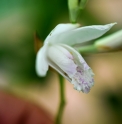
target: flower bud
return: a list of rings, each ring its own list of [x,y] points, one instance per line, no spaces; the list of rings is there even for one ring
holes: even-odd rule
[[[106,51],[118,49],[122,48],[122,30],[120,30],[110,35],[100,39],[95,42],[95,44],[96,48],[100,51]]]

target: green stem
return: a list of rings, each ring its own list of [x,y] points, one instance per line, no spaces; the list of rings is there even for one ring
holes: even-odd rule
[[[80,3],[80,9],[84,9],[88,1],[89,0],[81,0]]]
[[[104,46],[102,50],[101,48],[101,50],[97,48],[97,45],[96,47],[93,43],[92,45],[89,45],[78,48],[76,48],[77,51],[82,54],[91,53],[105,53],[112,52],[121,51],[122,49],[122,47],[121,47],[117,49],[105,49],[106,47],[104,49]]]
[[[93,44],[91,45],[89,45],[78,48],[76,49],[81,53],[92,53],[97,52],[97,49],[95,45]]]
[[[65,100],[64,87],[64,79],[59,73],[59,77],[60,89],[60,103],[58,113],[57,115],[55,124],[61,124],[62,117],[65,104]]]

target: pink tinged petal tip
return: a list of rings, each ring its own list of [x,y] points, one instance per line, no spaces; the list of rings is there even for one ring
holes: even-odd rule
[[[93,85],[94,85],[93,73],[92,73],[91,69],[85,70],[87,69],[84,69],[79,66],[77,68],[77,72],[75,74],[72,78],[72,84],[74,84],[74,89],[77,89],[75,90],[81,91],[85,93],[88,93]]]

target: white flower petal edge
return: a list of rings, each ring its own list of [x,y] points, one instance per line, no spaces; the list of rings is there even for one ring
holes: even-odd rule
[[[38,51],[36,59],[36,71],[38,75],[38,76],[42,76],[43,77],[44,75],[45,77],[48,69],[48,63],[46,55],[47,50],[46,52],[47,48],[47,45],[45,45]]]
[[[61,24],[56,27],[48,36],[45,41],[44,46],[38,51],[36,61],[36,70],[38,75],[41,76],[45,76],[47,72],[48,68],[48,66],[50,66],[56,70],[69,81],[73,84],[75,89],[82,92],[87,93],[89,92],[91,88],[94,84],[93,76],[94,74],[90,68],[82,57],[76,50],[66,44],[72,45],[79,43],[84,42],[88,40],[91,40],[98,37],[102,35],[110,29],[115,23],[111,23],[113,24],[110,24],[102,26],[89,26],[81,28],[76,28],[79,27],[79,24]]]
[[[78,24],[72,24],[68,23],[70,24],[59,24],[50,32],[45,41],[46,42],[47,42],[49,38],[55,35],[57,35],[61,33],[66,33],[64,32],[70,31],[76,28],[80,27],[80,24],[76,23]]]

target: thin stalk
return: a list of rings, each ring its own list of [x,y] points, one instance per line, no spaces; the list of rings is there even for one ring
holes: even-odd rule
[[[96,44],[91,44],[93,45],[89,45],[78,48],[76,48],[77,51],[82,54],[91,53],[104,53],[115,52],[122,51],[122,47],[119,47],[115,49],[114,47],[114,49],[110,48],[112,49],[109,48],[108,50],[108,48],[104,46],[105,47],[101,47],[101,49],[98,47],[94,45]]]
[[[56,119],[55,124],[61,124],[63,112],[65,105],[65,100],[64,87],[64,79],[59,73],[59,77],[60,89],[60,103],[58,113]]]
[[[83,46],[79,48],[76,48],[78,52],[79,51],[81,53],[94,53],[98,51],[95,45],[93,44],[91,45]]]

